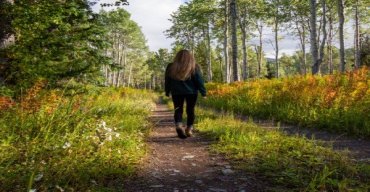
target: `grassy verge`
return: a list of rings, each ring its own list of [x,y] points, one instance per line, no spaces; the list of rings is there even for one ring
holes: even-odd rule
[[[278,131],[268,131],[261,128],[250,122],[242,122],[233,118],[232,116],[224,116],[220,117],[209,111],[203,110],[198,110],[197,113],[198,120],[197,129],[207,136],[217,140],[212,149],[217,152],[223,154],[240,165],[240,168],[255,174],[259,178],[266,182],[270,191],[368,191],[370,186],[368,181],[370,180],[370,165],[366,164],[357,164],[351,161],[346,154],[333,151],[331,148],[321,146],[317,141],[307,139],[296,136],[288,136],[283,134]]]
[[[323,76],[300,76],[270,80],[264,79],[233,83],[234,84],[208,84],[209,96],[207,100],[202,101],[203,105],[236,113],[240,113],[259,118],[270,118],[307,127],[321,128],[330,131],[353,134],[358,136],[370,138],[370,77],[370,69],[363,68],[354,72],[350,72],[346,74],[339,74]]]
[[[42,91],[34,87],[24,97],[21,102],[12,108],[0,112],[0,191],[29,191],[33,189],[40,191],[55,191],[59,190],[76,191],[103,191],[111,189],[108,184],[117,179],[121,179],[129,176],[145,154],[146,150],[143,140],[148,131],[150,125],[147,118],[151,110],[154,106],[151,93],[129,89],[122,89],[87,87],[88,92],[71,96],[61,96],[72,93],[67,90]]]

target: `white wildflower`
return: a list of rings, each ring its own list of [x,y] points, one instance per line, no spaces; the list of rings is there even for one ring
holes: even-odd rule
[[[112,135],[109,135],[107,138],[108,141],[112,141]]]
[[[58,185],[54,186],[61,192],[62,192],[66,191]]]
[[[104,127],[104,130],[108,132],[112,132],[112,129],[107,127]]]
[[[115,135],[118,139],[120,137],[120,133],[116,133]]]
[[[100,127],[106,128],[104,127],[106,127],[106,123],[103,119],[102,121],[101,119],[100,124],[97,125]]]
[[[38,182],[39,181],[43,178],[43,174],[41,173],[37,175],[36,176],[34,179],[34,181]]]
[[[71,143],[67,142],[66,141],[62,148],[65,149],[71,147]]]
[[[97,182],[95,180],[91,180],[91,182],[93,185],[97,185]]]

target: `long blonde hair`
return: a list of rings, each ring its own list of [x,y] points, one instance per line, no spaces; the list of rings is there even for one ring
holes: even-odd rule
[[[187,79],[195,72],[196,66],[195,59],[193,55],[190,51],[186,50],[182,50],[177,53],[171,66],[169,70],[169,76],[174,79],[183,81]]]

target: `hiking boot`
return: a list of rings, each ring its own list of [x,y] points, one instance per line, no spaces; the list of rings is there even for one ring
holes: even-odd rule
[[[193,130],[192,132],[193,128],[192,126],[188,126],[185,130],[185,133],[187,137],[192,137],[193,135]]]
[[[178,123],[176,125],[176,130],[178,137],[182,139],[186,139],[187,137],[184,132],[182,128],[181,129],[181,125],[182,124]]]

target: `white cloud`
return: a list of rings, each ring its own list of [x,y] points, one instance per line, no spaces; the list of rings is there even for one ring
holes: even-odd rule
[[[123,7],[131,14],[131,18],[141,26],[143,32],[148,42],[148,45],[151,51],[156,51],[160,48],[166,48],[170,49],[171,43],[175,40],[166,38],[163,32],[171,27],[171,22],[167,19],[170,19],[170,14],[175,11],[183,2],[183,0],[130,0],[130,5]],[[102,0],[98,3],[112,2],[112,0]],[[97,5],[92,9],[96,10],[100,9],[100,5]]]

